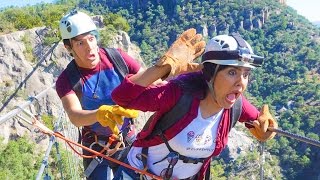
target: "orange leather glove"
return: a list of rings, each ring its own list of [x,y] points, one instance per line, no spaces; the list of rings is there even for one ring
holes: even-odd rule
[[[173,76],[188,72],[193,72],[201,70],[204,66],[201,64],[196,63],[192,63],[194,59],[195,59],[201,55],[204,51],[205,45],[206,45],[205,41],[201,40],[202,39],[202,35],[200,34],[196,34],[196,30],[193,28],[191,28],[182,33],[179,38],[175,41],[164,55],[157,61],[156,66],[159,66],[170,65],[171,69],[171,70],[168,77]]]
[[[272,116],[269,111],[268,105],[263,105],[262,110],[261,108],[260,114],[257,120],[253,121],[253,124],[254,128],[251,128],[249,129],[252,135],[254,136],[260,141],[264,142],[273,138],[276,134],[275,132],[268,131],[268,127],[278,128],[278,125],[276,121]]]
[[[113,133],[118,135],[120,132],[117,126],[117,124],[121,125],[123,124],[123,120],[122,116],[129,118],[134,118],[138,117],[138,110],[126,109],[118,105],[103,105],[101,106],[100,106],[96,114],[97,121],[103,126],[106,127],[108,126],[112,131]]]

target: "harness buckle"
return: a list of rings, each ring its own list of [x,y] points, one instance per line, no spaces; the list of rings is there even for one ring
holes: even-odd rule
[[[95,157],[95,159],[94,157],[88,166],[85,170],[84,173],[87,178],[88,178],[97,166],[101,163],[102,163],[103,159],[104,158],[100,158],[100,159],[97,157]]]
[[[199,160],[195,158],[194,158],[189,157],[185,158],[182,160],[184,164],[185,163],[190,163],[195,164],[199,163]]]

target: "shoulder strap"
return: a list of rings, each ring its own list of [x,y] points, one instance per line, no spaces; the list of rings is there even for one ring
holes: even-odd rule
[[[149,138],[153,137],[153,136],[161,134],[161,133],[169,128],[184,116],[189,110],[191,106],[192,101],[192,97],[191,94],[187,93],[184,93],[180,98],[176,105],[169,111],[166,113],[159,119],[152,132],[148,137]],[[147,127],[150,123],[151,120],[152,122],[153,117],[151,116],[148,120],[144,128],[143,129],[149,128]]]
[[[77,95],[81,93],[82,91],[81,78],[75,62],[75,60],[72,60],[67,66],[66,71],[68,78],[73,90],[75,91]]]
[[[126,63],[117,49],[113,48],[104,48],[104,49],[106,52],[106,54],[111,62],[114,66],[114,67],[118,74],[120,74],[122,79],[124,79],[125,75],[126,75],[130,72],[129,71],[128,67]]]
[[[241,114],[242,108],[242,97],[240,96],[236,101],[234,105],[231,109],[230,114],[231,120],[230,118],[231,122],[231,125],[229,129],[230,132],[231,130],[235,125],[239,119]]]

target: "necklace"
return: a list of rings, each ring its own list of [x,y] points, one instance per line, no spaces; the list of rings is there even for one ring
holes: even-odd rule
[[[87,82],[87,78],[83,76],[78,66],[76,65],[78,72],[79,73],[82,80],[84,84],[84,85],[88,87],[92,94],[92,97],[95,99],[99,98],[99,97],[96,92],[100,81],[101,65],[101,59],[99,62],[99,70],[97,78],[97,81],[93,90],[92,89],[88,83]]]

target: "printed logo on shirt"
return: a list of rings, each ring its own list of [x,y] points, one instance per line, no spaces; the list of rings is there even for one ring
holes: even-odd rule
[[[204,145],[211,141],[212,140],[212,136],[210,135],[206,135],[200,134],[196,136],[195,140],[195,144],[198,145]]]
[[[195,134],[194,131],[189,131],[187,134],[187,141],[188,143],[193,139]]]
[[[193,143],[196,145],[206,145],[207,143],[212,141],[212,136],[208,134],[201,134],[195,135],[195,132],[193,131],[189,131],[187,134],[187,141],[188,143],[191,142],[192,139],[194,139]]]

